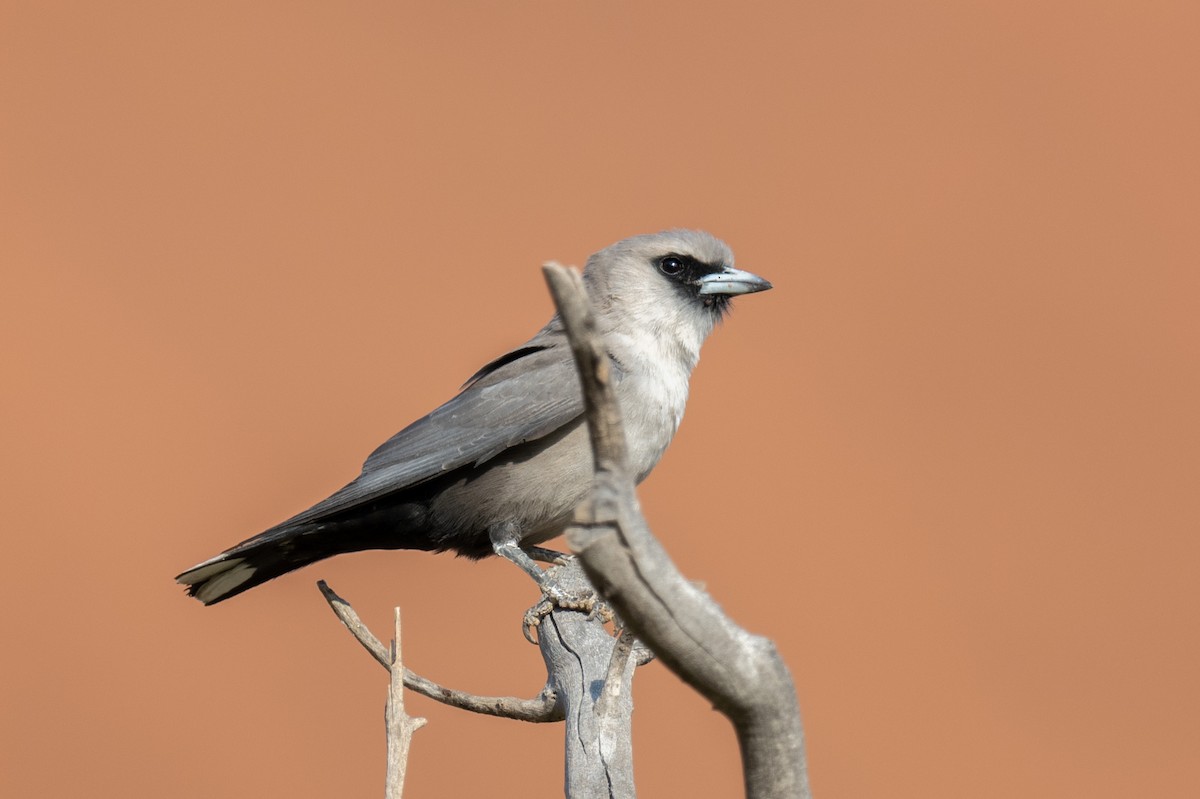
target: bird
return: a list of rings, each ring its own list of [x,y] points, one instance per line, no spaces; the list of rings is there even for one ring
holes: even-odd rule
[[[331,556],[376,548],[453,552],[472,560],[499,554],[536,577],[540,572],[531,553],[545,554],[537,545],[561,533],[592,485],[593,467],[580,382],[561,319],[557,314],[530,340],[482,366],[453,398],[388,439],[368,456],[358,477],[325,500],[177,575],[187,594],[210,606],[265,582]],[[734,267],[733,251],[717,237],[699,230],[674,229],[623,239],[589,256],[581,276],[605,345],[626,436],[629,470],[639,484],[659,461],[682,421],[691,377],[705,339],[730,308],[732,297],[773,288],[766,279]]]

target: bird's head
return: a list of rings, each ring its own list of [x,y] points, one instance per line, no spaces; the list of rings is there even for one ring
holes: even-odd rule
[[[683,338],[698,355],[699,345],[729,308],[732,296],[767,290],[773,286],[766,279],[734,267],[734,254],[725,243],[706,232],[681,229],[632,237],[618,242],[596,253],[588,260],[584,275],[593,302],[599,315],[612,326],[622,328],[635,326],[656,335],[674,335]]]

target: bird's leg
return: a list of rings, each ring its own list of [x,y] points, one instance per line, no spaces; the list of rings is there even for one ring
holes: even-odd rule
[[[494,553],[524,570],[539,586],[544,586],[545,578],[544,571],[537,566],[534,559],[520,545],[520,534],[517,526],[511,522],[503,522],[492,526],[489,530],[489,535]]]
[[[596,595],[590,588],[583,591],[564,589],[555,578],[558,566],[564,566],[575,560],[572,556],[539,547],[521,548],[519,528],[510,521],[492,526],[489,530],[489,535],[495,554],[517,565],[537,583],[543,594],[541,601],[526,612],[523,622],[523,631],[527,639],[534,643],[532,631],[555,607],[581,611],[600,618],[606,622],[612,619],[612,611]],[[535,559],[553,563],[556,567],[544,571],[536,565]]]

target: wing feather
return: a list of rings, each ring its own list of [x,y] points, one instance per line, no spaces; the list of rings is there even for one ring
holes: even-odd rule
[[[578,376],[565,338],[549,327],[527,344],[491,362],[472,378],[458,395],[387,440],[368,457],[358,478],[332,496],[283,523],[280,527],[316,521],[418,484],[469,464],[481,465],[514,446],[546,436],[578,418],[584,410]]]

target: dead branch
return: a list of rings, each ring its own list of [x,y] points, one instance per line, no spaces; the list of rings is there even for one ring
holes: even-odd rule
[[[387,732],[387,744],[386,799],[402,799],[411,739],[414,732],[426,724],[426,719],[409,717],[405,710],[403,692],[403,676],[404,670],[401,654],[401,619],[400,610],[397,606],[394,610],[394,631],[391,647],[389,668],[390,676],[388,698],[385,713],[385,721]]]
[[[616,640],[608,633],[600,614],[589,611],[587,605],[594,605],[594,594],[579,562],[574,558],[546,572],[543,589],[559,598],[577,597],[580,603],[538,603],[538,644],[550,676],[542,693],[536,700],[479,696],[444,688],[411,672],[389,654],[383,659],[384,648],[349,605],[323,581],[317,583],[331,608],[359,643],[391,672],[392,695],[399,691],[401,673],[403,684],[439,702],[477,713],[529,721],[565,721],[566,795],[571,799],[632,799],[634,793],[630,728],[632,709],[631,683],[634,669],[646,659],[632,656],[633,642],[627,633]],[[393,759],[401,757],[400,742],[407,746],[402,727],[393,733],[393,717],[389,709],[389,787],[392,783]]]
[[[446,705],[481,714],[538,723],[561,721],[563,717],[554,690],[549,682],[539,695],[533,699],[482,696],[447,688],[419,675],[405,667],[403,671],[403,685],[422,695]],[[389,652],[364,624],[351,606],[322,580],[318,582],[318,587],[333,611],[360,644],[371,654],[374,659],[390,671],[391,658]]]
[[[589,597],[593,609],[551,603],[551,609],[537,626],[539,647],[562,707],[565,720],[565,795],[570,799],[631,799],[635,796],[631,729],[632,703],[631,684],[636,664],[622,644],[609,633],[595,607],[595,594],[577,558],[547,571],[543,590],[559,597]]]

